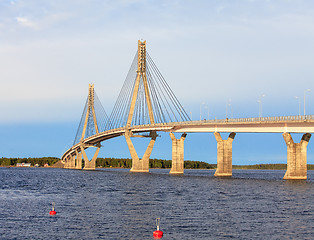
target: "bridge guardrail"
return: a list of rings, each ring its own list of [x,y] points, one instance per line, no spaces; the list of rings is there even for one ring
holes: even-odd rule
[[[269,117],[265,117],[247,118],[227,119],[223,119],[222,122],[271,122],[290,121],[299,121],[314,120],[314,115],[301,115],[303,116],[298,115],[296,116],[287,116]]]
[[[309,120],[314,120],[314,115],[298,115],[294,116],[288,116],[266,117],[244,118],[219,119],[203,120],[197,121],[193,121],[173,122],[163,123],[145,124],[132,126],[133,129],[137,129],[141,128],[159,126],[163,127],[170,126],[175,126],[179,124],[182,125],[209,123],[241,123],[250,122],[254,123],[263,122],[277,122],[288,121],[301,122]],[[123,129],[125,128],[120,128]]]
[[[223,119],[218,119],[204,120],[196,121],[176,122],[171,122],[166,125],[176,125],[179,123],[183,125],[190,124],[210,123],[235,123],[240,122],[238,123],[245,122],[280,122],[284,121],[301,122],[309,120],[314,120],[314,115],[298,115],[296,116],[285,116],[269,117],[265,117],[245,118],[235,118],[227,119],[229,118]]]

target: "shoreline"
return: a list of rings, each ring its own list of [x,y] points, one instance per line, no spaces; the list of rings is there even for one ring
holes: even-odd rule
[[[267,167],[268,164],[261,164],[263,165],[263,168],[258,168],[257,166],[261,165],[259,164],[255,165],[233,165],[233,166],[232,170],[288,170],[285,168],[272,168],[271,166]],[[20,167],[12,165],[8,166],[1,166],[0,164],[0,168],[43,168],[47,169],[52,168],[52,169],[57,168],[65,168],[63,167],[56,167],[52,166],[44,167],[43,166],[37,167],[33,166],[27,167]],[[121,167],[103,167],[99,166],[95,168],[98,169],[129,169],[131,168]],[[216,170],[216,168],[184,168],[184,170]],[[314,164],[308,164],[308,171],[314,170]],[[158,168],[154,167],[156,168],[149,168],[152,169],[165,169],[169,170],[172,168]],[[275,165],[273,164],[269,164],[270,165]]]

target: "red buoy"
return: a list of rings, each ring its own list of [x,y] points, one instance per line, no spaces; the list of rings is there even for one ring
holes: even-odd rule
[[[163,236],[163,232],[160,230],[159,229],[160,218],[156,218],[156,220],[157,230],[153,232],[153,237],[156,239],[161,239]]]
[[[153,237],[156,239],[161,239],[163,236],[163,232],[159,230],[157,230],[153,232]]]
[[[53,210],[48,213],[51,215],[56,215],[56,211]]]
[[[49,212],[50,215],[56,215],[56,212],[54,208],[55,207],[55,203],[53,200],[52,205],[52,211]]]

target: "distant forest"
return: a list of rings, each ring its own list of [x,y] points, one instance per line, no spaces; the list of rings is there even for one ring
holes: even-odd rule
[[[110,167],[127,168],[131,168],[132,166],[132,161],[131,159],[127,159],[107,158],[97,158],[96,162],[96,166],[99,167]],[[216,164],[209,164],[205,162],[197,161],[190,161],[186,160],[188,161],[184,161],[184,168],[187,169],[212,169],[216,168]],[[171,160],[151,159],[149,161],[149,167],[152,168],[171,168],[172,161]]]
[[[15,166],[17,162],[18,163],[31,163],[32,166],[36,165],[34,164],[39,164],[40,166],[44,166],[44,164],[48,163],[49,166],[51,166],[59,161],[60,159],[55,157],[51,157],[33,158],[7,158],[3,157],[1,158],[0,159],[0,166]]]
[[[36,164],[43,166],[47,163],[48,165],[53,167],[53,165],[57,163],[61,159],[54,157],[30,158],[8,158],[2,157],[0,160],[0,166],[14,166],[18,163],[31,163],[32,167]],[[111,168],[109,167],[118,168],[131,168],[132,164],[132,160],[127,158],[123,159],[117,158],[97,158],[96,163],[96,167]],[[287,168],[287,164],[256,164],[254,165],[233,165],[233,169],[263,169],[284,170]],[[211,164],[204,162],[200,161],[196,161],[184,160],[184,169],[214,169],[218,166],[215,164]],[[150,159],[149,164],[149,168],[171,168],[172,160]],[[308,164],[308,170],[314,170],[314,164]]]

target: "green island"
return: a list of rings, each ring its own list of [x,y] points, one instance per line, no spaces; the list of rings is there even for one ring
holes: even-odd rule
[[[33,166],[37,166],[41,167],[45,166],[54,167],[63,167],[63,164],[60,164],[60,158],[54,157],[30,158],[10,158],[2,157],[0,160],[0,167],[13,167],[17,165],[17,163],[29,163]],[[128,158],[97,158],[96,163],[96,168],[131,168],[132,164],[132,160]],[[256,164],[252,165],[233,165],[233,169],[254,169],[277,170],[286,170],[287,166],[286,164]],[[217,164],[210,164],[202,161],[198,161],[184,160],[184,169],[216,169]],[[160,168],[171,169],[171,160],[154,159],[150,159],[150,168]],[[307,164],[308,170],[314,170],[314,164]]]

